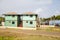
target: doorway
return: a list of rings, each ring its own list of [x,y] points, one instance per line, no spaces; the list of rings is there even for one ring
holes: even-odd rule
[[[18,27],[23,27],[23,22],[21,18],[23,16],[19,15],[18,16]]]
[[[23,25],[23,22],[21,20],[18,26],[21,27],[23,27],[22,23]]]

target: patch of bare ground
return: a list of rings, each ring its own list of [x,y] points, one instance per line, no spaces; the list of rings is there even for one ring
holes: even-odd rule
[[[49,32],[38,30],[27,30],[15,29],[0,29],[0,40],[49,40],[47,39],[52,40],[60,40],[60,32]]]
[[[60,37],[60,32],[49,32],[38,30],[27,30],[15,29],[0,29],[0,36],[22,36],[20,37],[31,35],[40,35],[47,36]]]

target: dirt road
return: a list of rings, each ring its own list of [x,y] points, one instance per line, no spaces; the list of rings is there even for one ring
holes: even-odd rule
[[[25,34],[23,35],[40,35],[47,36],[60,37],[60,32],[49,32],[38,30],[27,30],[15,29],[0,29],[0,36],[2,36],[6,35],[4,36],[9,35],[17,35],[17,36]]]

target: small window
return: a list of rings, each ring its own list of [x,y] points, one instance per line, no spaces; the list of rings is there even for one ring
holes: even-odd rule
[[[12,24],[15,24],[15,22],[12,22]]]
[[[12,15],[12,17],[15,17],[15,15]]]
[[[30,17],[33,17],[33,15],[30,15]]]
[[[33,24],[32,20],[31,22],[30,20],[30,24]]]
[[[39,15],[34,15],[37,17]]]
[[[26,16],[28,16],[27,14]]]
[[[6,15],[9,16],[11,15]]]
[[[28,23],[28,21],[25,22]]]

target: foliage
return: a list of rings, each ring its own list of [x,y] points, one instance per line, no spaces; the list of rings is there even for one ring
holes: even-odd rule
[[[28,35],[30,36],[20,37],[13,37],[15,36],[7,37],[3,37],[5,36],[0,37],[0,40],[49,40],[47,39],[52,40],[60,40],[60,38],[58,37],[52,37],[39,35]]]
[[[56,20],[60,20],[60,15],[59,15],[55,17]]]
[[[0,17],[0,21],[4,21],[6,19],[4,17]]]
[[[55,16],[54,14],[52,17],[47,18],[43,18],[43,21],[46,21],[49,20],[47,21],[52,20],[60,20],[60,15]]]

